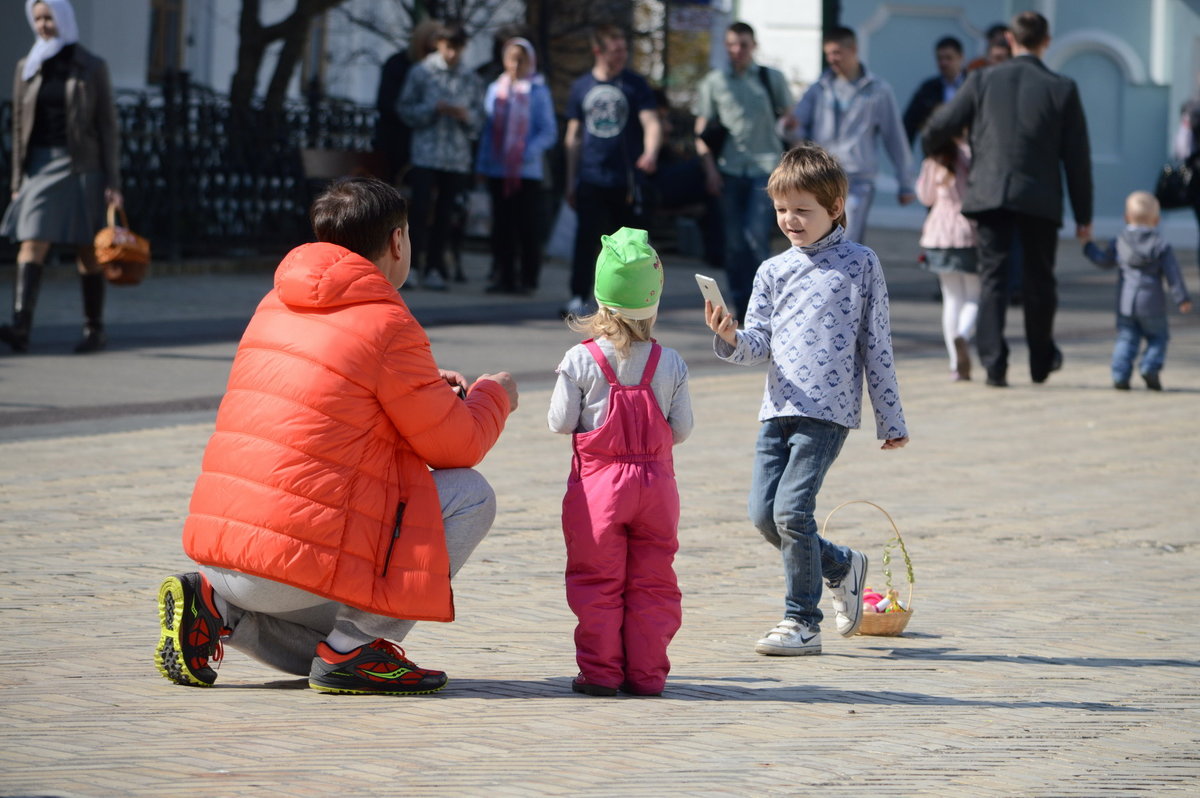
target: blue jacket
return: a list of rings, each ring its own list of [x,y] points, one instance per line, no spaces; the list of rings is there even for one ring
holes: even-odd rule
[[[540,82],[532,84],[530,96],[530,118],[520,175],[524,179],[541,180],[543,176],[543,153],[557,142],[557,127],[551,94],[546,85]],[[505,176],[504,162],[498,159],[494,147],[493,134],[494,112],[498,84],[494,82],[488,86],[484,101],[486,118],[476,160],[475,171],[486,176],[500,178]]]
[[[901,193],[913,193],[914,180],[909,147],[898,107],[891,87],[884,81],[875,77],[862,66],[863,75],[854,83],[856,91],[846,109],[839,112],[833,88],[835,76],[829,69],[804,94],[793,112],[799,124],[799,137],[817,143],[835,156],[849,177],[874,178],[879,169],[878,148],[882,143],[894,166]]]

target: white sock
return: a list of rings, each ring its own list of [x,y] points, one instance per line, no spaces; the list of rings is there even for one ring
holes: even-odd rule
[[[371,642],[375,639],[365,640],[360,636],[350,635],[335,628],[326,636],[325,641],[331,648],[340,653],[348,653],[353,649]]]

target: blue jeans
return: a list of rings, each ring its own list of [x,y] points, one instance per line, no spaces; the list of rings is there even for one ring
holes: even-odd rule
[[[1115,382],[1129,381],[1143,337],[1148,344],[1142,356],[1139,370],[1141,374],[1157,375],[1164,365],[1169,336],[1167,315],[1137,315],[1129,316],[1117,314],[1117,336],[1112,357],[1112,377]]]
[[[818,626],[823,617],[819,605],[822,589],[822,578],[837,579],[844,576],[850,564],[850,548],[833,544],[819,536],[817,524],[813,516],[817,494],[829,469],[840,452],[849,430],[835,423],[804,417],[779,417],[763,422],[758,436],[749,503],[749,517],[766,540],[781,551],[786,585],[785,616]]]
[[[760,264],[770,256],[770,239],[775,220],[773,202],[766,192],[768,175],[736,176],[722,173],[721,207],[725,236],[725,270],[731,295],[728,300],[735,306],[731,310],[740,321],[744,321],[752,290],[754,276]]]
[[[864,241],[868,215],[875,195],[875,185],[874,178],[850,177],[849,182],[845,213],[847,219],[845,236],[848,240],[859,243]]]

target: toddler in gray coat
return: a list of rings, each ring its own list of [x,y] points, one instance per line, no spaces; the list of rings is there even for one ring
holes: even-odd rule
[[[1138,368],[1148,389],[1162,391],[1159,373],[1163,367],[1169,338],[1166,297],[1163,288],[1164,278],[1181,313],[1189,313],[1192,307],[1173,249],[1158,232],[1160,205],[1153,195],[1144,191],[1136,191],[1127,196],[1125,210],[1126,228],[1103,250],[1090,239],[1084,243],[1084,253],[1093,263],[1104,268],[1119,267],[1117,302],[1117,338],[1114,348],[1111,367],[1114,387],[1119,390],[1129,390],[1134,361],[1144,338],[1147,344]]]

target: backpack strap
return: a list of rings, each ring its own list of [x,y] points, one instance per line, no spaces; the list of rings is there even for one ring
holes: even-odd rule
[[[612,368],[604,352],[593,339],[588,339],[582,342],[597,362],[610,386],[619,386],[620,384],[616,374]]]

